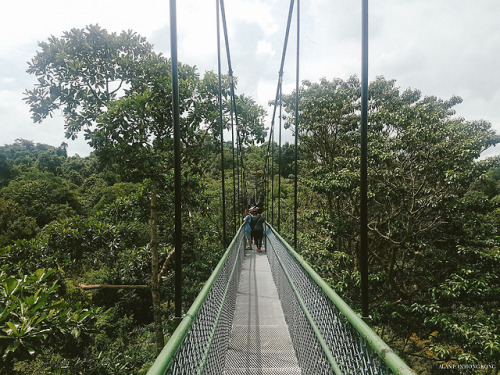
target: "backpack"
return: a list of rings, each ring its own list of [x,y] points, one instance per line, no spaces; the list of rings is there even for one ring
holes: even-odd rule
[[[250,226],[252,230],[253,230],[258,219],[258,216],[251,216]]]
[[[263,230],[263,225],[265,221],[264,217],[260,216],[255,216],[257,217],[252,217],[252,219],[251,226],[252,230]]]

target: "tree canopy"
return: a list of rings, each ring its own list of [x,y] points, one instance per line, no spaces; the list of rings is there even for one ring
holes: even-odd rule
[[[168,261],[173,249],[172,86],[169,59],[154,52],[151,44],[132,31],[115,34],[93,25],[42,41],[27,71],[39,80],[25,95],[35,123],[62,110],[68,138],[75,138],[81,131],[95,151],[88,157],[68,156],[66,143],[57,148],[24,140],[0,147],[0,366],[13,374],[144,374],[150,367],[161,339],[173,333],[174,325],[173,267]],[[500,158],[480,159],[481,152],[500,141],[488,121],[468,121],[454,114],[462,99],[425,96],[417,89],[400,90],[395,81],[378,77],[369,85],[369,194],[370,286],[372,327],[421,374],[434,374],[437,365],[498,363],[500,359],[499,303],[500,281]],[[222,245],[221,168],[225,169],[226,186],[237,182],[249,204],[267,204],[265,217],[274,224],[278,218],[277,201],[281,204],[281,233],[286,239],[293,236],[294,145],[286,144],[280,149],[262,143],[266,136],[263,108],[243,93],[236,98],[236,111],[231,105],[228,75],[222,77],[223,127],[230,131],[232,114],[238,113],[239,151],[228,139],[222,146],[228,155],[223,166],[220,162],[218,78],[214,72],[199,73],[193,65],[179,64],[182,148],[184,311],[193,301],[225,250]],[[303,82],[299,90],[299,206],[298,251],[310,264],[354,309],[359,309],[359,144],[361,86],[358,77]],[[239,192],[226,189],[226,217],[234,219],[234,232],[240,223]],[[284,96],[285,126],[295,124],[295,92]],[[274,189],[263,172],[272,169]],[[265,167],[267,149],[271,149],[271,162]]]
[[[434,355],[425,357],[429,361],[458,361],[469,363],[498,360],[499,352],[496,304],[490,302],[492,295],[499,292],[498,273],[491,268],[500,266],[497,224],[489,227],[495,220],[497,190],[488,196],[481,192],[489,184],[488,171],[498,167],[498,159],[478,161],[479,156],[487,148],[500,142],[500,138],[486,121],[469,121],[456,117],[453,107],[462,101],[457,96],[444,101],[435,97],[422,97],[420,91],[409,89],[401,92],[394,81],[379,77],[369,85],[369,155],[368,182],[370,281],[371,304],[375,323],[405,338],[404,351],[409,340],[422,350],[429,348]],[[359,166],[360,82],[355,76],[347,80],[322,80],[318,83],[305,82],[300,89],[300,151],[304,157],[301,170],[303,184],[309,188],[312,198],[302,212],[303,241],[301,247],[307,256],[348,300],[358,305],[359,269]],[[295,97],[294,93],[284,98],[288,124],[294,124]],[[309,238],[316,237],[328,246],[320,252]],[[469,219],[482,225],[462,226]],[[488,238],[490,242],[477,242],[477,238]],[[482,228],[484,224],[490,228],[488,235]],[[465,317],[471,314],[475,317],[473,322]],[[459,301],[459,295],[468,298]],[[319,256],[323,263],[314,259]]]
[[[108,32],[97,25],[90,25],[83,29],[73,29],[68,32],[64,32],[62,37],[51,36],[48,41],[39,43],[40,49],[30,63],[27,72],[36,76],[38,82],[32,90],[25,90],[25,100],[30,105],[33,121],[38,122],[53,115],[56,110],[62,110],[65,121],[66,137],[75,139],[80,130],[92,126],[109,101],[120,96],[122,90],[126,89],[142,64],[149,59],[153,47],[143,37],[132,31],[124,31],[119,34]]]

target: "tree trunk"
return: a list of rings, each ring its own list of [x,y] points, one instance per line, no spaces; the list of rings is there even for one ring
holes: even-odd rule
[[[161,301],[159,287],[159,252],[158,223],[157,189],[156,182],[152,181],[151,190],[150,223],[151,227],[151,257],[152,273],[151,286],[153,309],[155,328],[157,353],[158,355],[164,346],[164,340],[162,324],[161,309]]]

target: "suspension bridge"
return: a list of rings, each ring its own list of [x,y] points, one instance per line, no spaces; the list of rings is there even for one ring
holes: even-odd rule
[[[245,250],[245,238],[241,228],[197,298],[149,371],[148,375],[179,374],[291,374],[315,375],[326,374],[415,374],[328,285],[310,267],[270,225],[266,226],[266,252],[258,253],[252,250]]]
[[[247,249],[243,226],[239,228],[223,256],[188,312],[182,315],[181,282],[182,223],[181,215],[180,133],[178,100],[176,1],[170,0],[170,17],[174,134],[175,216],[175,305],[177,317],[184,317],[150,369],[147,375],[182,374],[295,374],[310,375],[333,374],[415,374],[404,362],[321,278],[279,234],[279,198],[278,203],[278,232],[268,222],[265,226],[265,253]],[[362,93],[361,134],[361,220],[360,224],[362,315],[368,317],[367,237],[366,176],[367,124],[368,0],[362,0]],[[238,160],[240,170],[235,174],[233,165],[233,198],[236,199],[235,176],[243,195],[245,182],[242,145],[238,128],[238,119],[228,37],[223,0],[217,0],[217,34],[220,117],[221,165],[224,165],[223,117],[222,113],[220,23],[222,19],[231,90],[231,128],[234,160]],[[279,146],[281,150],[281,104],[283,69],[294,6],[297,11],[297,52],[295,136],[295,183],[294,248],[297,244],[297,175],[299,84],[299,59],[300,13],[299,0],[291,0],[269,138],[269,143],[264,176],[268,176],[271,144],[274,139],[274,124],[278,104],[280,108]],[[223,242],[226,238],[225,177],[222,167]],[[271,188],[266,180],[266,198],[275,181],[272,176]],[[238,214],[233,212],[235,227]]]

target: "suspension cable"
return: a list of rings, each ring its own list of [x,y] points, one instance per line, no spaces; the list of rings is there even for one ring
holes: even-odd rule
[[[236,98],[234,92],[234,82],[231,85],[233,108],[234,107],[235,124],[237,137],[237,149],[239,153],[240,168],[241,176],[241,186],[240,184],[241,192],[241,200],[240,213],[245,205],[244,203],[247,197],[247,192],[245,175],[244,156],[243,141],[240,135],[238,120]]]
[[[271,154],[271,182],[271,222],[274,227],[274,132],[272,133]]]
[[[281,158],[282,154],[282,138],[281,140],[282,134],[282,87],[280,84],[279,101],[279,140],[278,171],[278,196],[277,229],[280,233],[280,228],[281,206],[281,176],[282,172],[281,167],[282,162]]]
[[[243,154],[242,141],[240,136],[238,120],[238,114],[236,105],[236,101],[234,85],[234,80],[230,52],[225,11],[224,0],[220,0],[220,8],[224,33],[225,42],[230,84],[231,97],[231,101],[234,111],[234,116],[237,138],[237,149],[239,152],[239,156],[241,167],[241,185],[242,199],[244,200],[246,196],[245,173],[243,159],[244,161]]]
[[[300,53],[299,55],[300,43],[300,0],[297,0],[297,38],[296,61],[296,83],[295,124],[295,172],[294,195],[294,248],[297,249],[297,222],[298,200],[298,127],[299,123],[298,119],[299,113],[299,61]]]
[[[264,207],[267,209],[269,201],[268,190],[269,185],[268,184],[269,181],[268,176],[268,155],[266,154],[264,169],[264,177],[263,175],[264,183]]]
[[[180,130],[179,90],[178,77],[177,37],[177,33],[176,0],[170,0],[170,25],[171,47],[172,81],[173,120],[174,124],[173,138],[174,138],[174,177],[175,232],[174,236],[175,256],[175,316],[179,319],[182,315],[182,256],[182,223],[181,218],[182,212],[181,167]]]
[[[235,155],[235,140],[234,136],[235,132],[234,126],[233,111],[233,104],[231,99],[230,106],[230,119],[231,123],[232,143],[232,150],[233,160],[232,164],[233,170],[233,191],[234,211],[235,219],[237,222],[237,207],[240,203],[240,192],[239,167],[238,163],[239,157],[239,151],[237,147]],[[236,192],[234,191],[235,187],[235,180],[236,182],[237,188]],[[237,195],[237,200],[235,199]],[[236,227],[235,232],[236,234]]]
[[[368,280],[368,213],[367,194],[368,190],[367,173],[367,148],[368,126],[368,0],[362,0],[362,87],[361,110],[361,158],[360,181],[360,252],[361,274],[361,287],[362,315],[366,320],[369,315]]]
[[[274,128],[275,118],[277,106],[278,101],[283,79],[283,71],[285,60],[288,43],[290,29],[293,12],[294,0],[291,0],[290,3],[288,16],[283,48],[280,66],[279,73],[278,81],[275,98],[272,118],[271,123],[271,129],[269,137],[271,138],[272,133]],[[269,146],[268,148],[268,154],[269,152]]]
[[[218,79],[219,89],[218,93],[219,107],[219,114],[220,136],[221,158],[221,168],[222,190],[222,220],[223,230],[222,243],[224,249],[227,241],[226,230],[226,209],[225,186],[225,174],[224,151],[224,142],[223,131],[224,127],[223,122],[223,115],[222,92],[221,69],[221,59],[220,36],[220,29],[219,0],[216,0],[217,4],[216,8],[217,16],[217,45],[218,67]]]
[[[267,186],[267,180],[268,164],[270,149],[271,140],[273,136],[276,112],[278,103],[280,100],[280,93],[282,92],[283,72],[287,49],[292,17],[293,16],[294,0],[290,0],[289,10],[288,15],[283,47],[281,60],[278,79],[273,111],[267,151],[264,167],[264,178]],[[266,189],[266,201],[267,199],[267,188]]]

